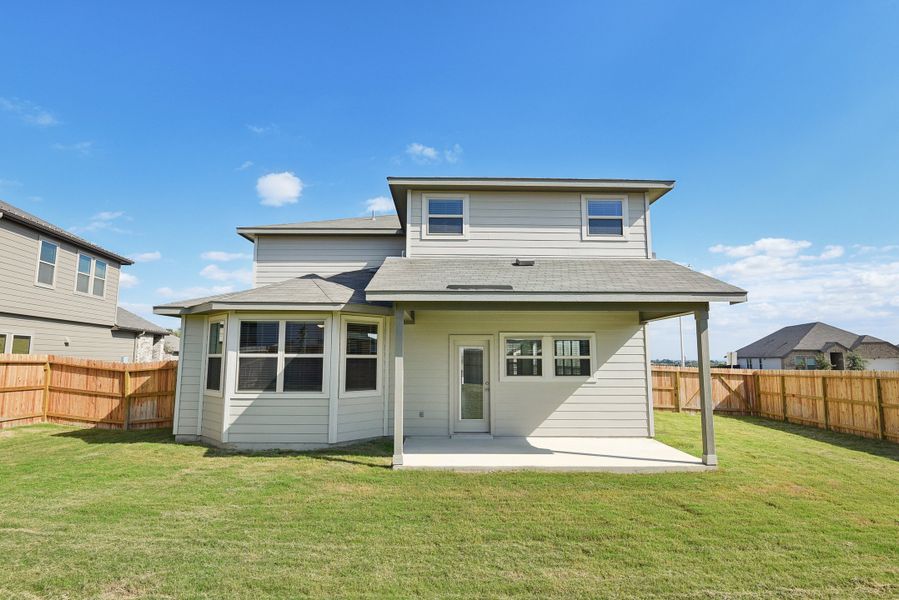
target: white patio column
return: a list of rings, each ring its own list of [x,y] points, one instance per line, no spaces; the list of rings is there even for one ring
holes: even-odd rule
[[[404,312],[400,305],[396,303],[394,312],[395,326],[394,356],[394,443],[393,466],[399,466],[403,464],[404,410]]]
[[[712,392],[709,351],[708,326],[709,311],[707,307],[695,311],[698,371],[699,379],[699,388],[703,450],[702,459],[704,464],[712,466],[717,465],[713,423],[713,411]]]

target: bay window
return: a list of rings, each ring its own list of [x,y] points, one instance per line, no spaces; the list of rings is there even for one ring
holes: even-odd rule
[[[322,392],[324,388],[325,324],[324,320],[245,320],[240,322],[238,347],[237,392]]]
[[[343,391],[348,392],[354,392],[377,391],[379,387],[379,330],[380,326],[378,322],[361,322],[347,321],[344,327],[344,380]]]
[[[208,334],[206,368],[206,379],[205,390],[221,393],[222,389],[223,361],[224,346],[225,324],[224,320],[211,321],[208,326]]]

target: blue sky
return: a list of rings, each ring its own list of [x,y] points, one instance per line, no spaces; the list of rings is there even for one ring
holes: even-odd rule
[[[76,3],[7,5],[0,26],[0,197],[121,253],[142,257],[121,295],[122,304],[146,315],[150,306],[191,292],[246,287],[251,245],[234,233],[235,226],[360,215],[370,199],[386,196],[386,175],[451,175],[675,178],[679,187],[653,207],[654,248],[659,256],[692,265],[750,289],[750,304],[713,311],[712,350],[717,356],[785,324],[819,320],[899,342],[899,211],[892,197],[899,186],[899,4],[893,1],[732,3],[668,2],[598,2],[308,3]],[[653,355],[676,355],[675,325],[653,326]],[[256,184],[267,174],[285,174],[267,181],[268,206],[262,203]]]

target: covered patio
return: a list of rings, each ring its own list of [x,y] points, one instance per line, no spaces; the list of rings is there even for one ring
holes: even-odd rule
[[[690,472],[711,470],[715,467],[704,464],[702,460],[650,438],[571,438],[549,437],[509,437],[503,438],[454,436],[445,438],[425,437],[410,437],[405,440],[403,463],[394,467],[405,469],[436,469],[466,471],[536,470],[583,471],[625,473]]]

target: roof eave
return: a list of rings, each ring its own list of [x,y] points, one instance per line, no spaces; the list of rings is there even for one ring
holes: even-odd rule
[[[383,290],[366,290],[366,299],[370,301],[413,301],[434,302],[447,301],[470,302],[531,302],[562,303],[580,302],[611,303],[631,302],[636,303],[658,302],[671,303],[697,303],[726,302],[733,304],[747,302],[747,294],[729,293],[714,294],[710,293],[688,293],[670,292],[648,293],[601,293],[579,292],[510,292],[500,291],[466,292],[391,291]]]
[[[206,302],[194,306],[176,307],[154,307],[154,314],[166,316],[187,316],[229,311],[282,312],[290,311],[313,312],[350,311],[377,314],[388,314],[392,312],[389,308],[364,304],[347,302],[317,303],[288,303],[278,302],[274,303],[256,302]]]
[[[72,236],[61,235],[59,232],[52,229],[22,218],[12,213],[0,211],[0,219],[6,219],[45,234],[49,237],[63,240],[72,245],[89,251],[97,255],[114,261],[125,266],[134,264],[134,261],[125,257],[104,249],[96,245],[79,240]]]
[[[251,241],[255,241],[256,235],[343,235],[348,236],[352,235],[375,236],[399,236],[403,235],[403,230],[391,228],[382,230],[376,229],[350,228],[278,228],[270,229],[262,227],[237,227],[237,234]]]

